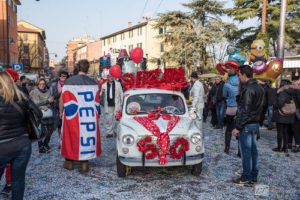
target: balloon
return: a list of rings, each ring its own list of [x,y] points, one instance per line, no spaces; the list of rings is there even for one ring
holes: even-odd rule
[[[143,52],[142,48],[138,47],[130,51],[130,57],[132,60],[133,61],[137,64],[139,64],[142,60],[143,56]]]
[[[265,62],[261,61],[256,61],[253,65],[253,73],[258,74],[260,74],[267,70],[267,64],[266,66]]]
[[[109,73],[112,77],[120,79],[121,77],[121,69],[119,65],[115,65],[111,67],[109,71]]]

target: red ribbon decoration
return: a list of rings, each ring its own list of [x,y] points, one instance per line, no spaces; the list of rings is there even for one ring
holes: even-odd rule
[[[159,157],[159,164],[162,165],[166,164],[168,162],[167,155],[169,147],[170,141],[169,132],[173,131],[172,130],[176,125],[179,122],[180,118],[179,116],[172,116],[171,115],[170,120],[168,123],[166,132],[162,133],[161,133],[159,128],[153,121],[153,120],[148,117],[139,117],[135,116],[134,119],[138,122],[155,136],[157,137],[157,141],[156,142],[160,148]]]

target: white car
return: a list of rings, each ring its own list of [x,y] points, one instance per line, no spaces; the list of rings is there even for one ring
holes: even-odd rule
[[[117,172],[119,177],[124,177],[129,167],[139,167],[143,166],[150,167],[179,166],[192,166],[192,174],[197,176],[202,172],[202,161],[204,157],[204,153],[203,136],[202,131],[197,128],[195,121],[195,115],[193,116],[189,114],[185,99],[182,93],[174,91],[158,89],[132,89],[125,92],[124,97],[124,103],[122,111],[122,116],[117,130]],[[169,141],[167,156],[168,161],[163,164],[160,163],[158,154],[155,158],[147,159],[145,155],[151,153],[151,151],[145,152],[144,153],[139,150],[138,143],[149,135],[152,139],[151,144],[154,144],[159,154],[162,152],[158,141],[158,137],[151,132],[149,126],[148,128],[136,119],[145,119],[142,117],[148,117],[149,112],[158,114],[157,107],[164,108],[160,110],[160,117],[164,114],[167,116],[176,116],[180,119],[169,133],[170,143]],[[189,150],[184,153],[180,158],[171,158],[170,148],[178,138],[184,138],[189,144]],[[160,130],[161,133],[167,131],[168,123],[171,120],[160,118],[152,120]],[[176,151],[180,152],[179,148],[184,145],[176,147]]]

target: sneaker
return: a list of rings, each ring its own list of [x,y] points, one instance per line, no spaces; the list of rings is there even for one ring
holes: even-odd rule
[[[300,151],[300,146],[297,147],[297,145],[292,151],[292,152],[297,153],[299,153]]]
[[[241,177],[242,175],[242,171],[244,170],[240,169],[239,170],[235,172],[235,174],[236,176]]]
[[[256,184],[258,182],[257,179],[258,178],[253,178],[252,181],[253,184]]]
[[[238,178],[232,180],[232,181],[235,185],[240,186],[252,187],[253,185],[252,181],[248,181],[243,178],[244,177],[240,177]]]
[[[10,192],[11,194],[12,189],[11,188],[11,184],[9,184],[7,183],[1,192],[1,194],[3,194],[9,196]]]
[[[273,148],[272,151],[277,152],[281,152],[281,148],[277,147],[275,148]]]

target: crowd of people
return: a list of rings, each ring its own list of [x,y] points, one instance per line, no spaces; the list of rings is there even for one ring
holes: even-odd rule
[[[6,183],[3,193],[8,193],[12,190],[12,199],[22,199],[24,194],[26,167],[31,155],[31,144],[26,125],[26,112],[30,106],[41,120],[42,131],[45,136],[38,142],[39,153],[43,154],[51,151],[49,144],[53,132],[57,129],[61,139],[60,148],[65,161],[63,167],[68,170],[74,170],[74,161],[78,161],[82,164],[80,170],[83,174],[89,170],[88,161],[100,155],[101,151],[100,133],[97,131],[82,144],[84,148],[90,143],[96,144],[97,149],[90,149],[81,153],[77,145],[69,143],[79,139],[78,135],[67,133],[77,131],[78,127],[66,123],[61,131],[62,119],[72,119],[72,110],[68,106],[77,106],[69,103],[73,96],[62,95],[66,87],[72,90],[81,89],[87,86],[95,89],[89,93],[79,92],[78,95],[84,97],[85,101],[102,105],[105,115],[105,126],[107,130],[107,138],[115,135],[117,123],[114,116],[122,109],[123,91],[121,84],[106,72],[107,82],[101,81],[98,84],[87,76],[89,65],[88,60],[83,60],[78,63],[71,78],[67,71],[60,71],[57,79],[47,82],[44,76],[40,76],[36,83],[35,87],[28,87],[28,79],[24,76],[14,80],[8,72],[0,72],[0,176],[6,171]],[[197,126],[202,130],[202,121],[206,122],[210,112],[212,117],[210,122],[214,129],[224,130],[225,139],[224,144],[224,152],[229,155],[232,134],[239,140],[238,153],[242,160],[243,172],[239,178],[233,180],[234,184],[245,185],[251,185],[257,181],[258,171],[258,155],[256,141],[260,138],[259,127],[265,125],[269,130],[277,129],[277,145],[272,151],[289,153],[289,151],[300,152],[300,134],[299,130],[300,108],[300,93],[298,85],[284,79],[278,84],[278,89],[272,88],[269,82],[253,80],[252,68],[247,65],[242,65],[238,72],[234,70],[229,70],[227,80],[223,80],[221,76],[216,77],[213,82],[203,82],[199,81],[197,72],[193,72],[190,77],[191,81],[189,87],[182,90],[187,101],[190,101],[198,117],[196,121]],[[98,122],[101,110],[97,110],[98,115],[90,114],[90,108],[84,108],[80,113]],[[88,123],[82,123],[90,133],[99,126]]]

